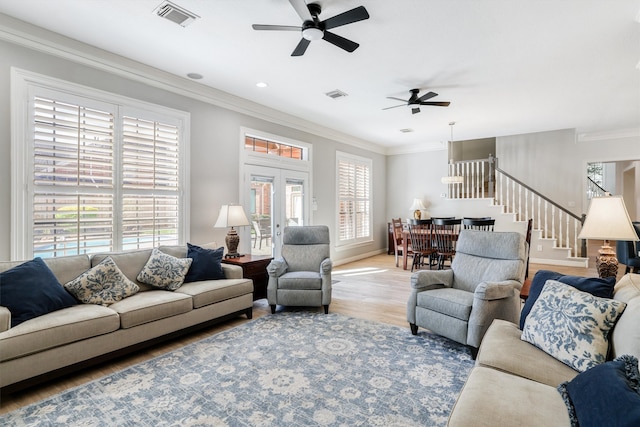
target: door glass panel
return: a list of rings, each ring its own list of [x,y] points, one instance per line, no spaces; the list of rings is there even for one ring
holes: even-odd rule
[[[304,225],[304,205],[303,201],[304,191],[304,181],[288,178],[287,177],[285,189],[286,194],[285,196],[286,204],[285,208],[286,222],[287,226],[300,226]]]
[[[250,213],[252,226],[251,229],[251,255],[272,255],[272,238],[271,234],[272,230],[273,207],[272,198],[274,186],[274,177],[251,176],[250,187]]]

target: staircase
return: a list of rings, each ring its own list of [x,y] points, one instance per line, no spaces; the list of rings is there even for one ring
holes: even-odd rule
[[[585,216],[577,216],[497,167],[496,158],[490,157],[486,159],[449,163],[449,176],[457,177],[458,183],[449,184],[448,198],[453,199],[463,199],[470,202],[475,199],[479,204],[488,203],[491,216],[496,218],[496,229],[500,231],[517,231],[524,233],[528,219],[532,218],[532,232],[530,254],[530,262],[564,266],[587,267],[586,242],[577,238]],[[473,212],[487,211],[474,208]]]

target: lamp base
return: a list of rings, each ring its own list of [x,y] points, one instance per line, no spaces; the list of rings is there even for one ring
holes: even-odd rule
[[[600,278],[616,277],[618,272],[618,261],[616,257],[615,251],[609,245],[609,241],[605,241],[604,244],[599,251],[598,250],[599,255],[596,259],[596,268],[598,272]]]
[[[225,256],[225,258],[235,258],[245,256],[238,253],[237,250],[239,243],[240,239],[235,229],[231,227],[226,236],[225,241],[227,248],[228,253]]]
[[[414,219],[419,220],[421,219],[421,209],[420,211],[419,209],[414,211]]]

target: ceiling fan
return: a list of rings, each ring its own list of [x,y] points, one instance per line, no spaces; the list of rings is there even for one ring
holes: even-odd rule
[[[410,89],[411,95],[409,100],[404,100],[399,98],[393,97],[388,97],[386,98],[404,102],[404,104],[394,106],[385,108],[383,110],[405,106],[417,106],[412,108],[412,115],[420,112],[419,105],[438,106],[446,107],[450,105],[450,102],[438,102],[426,101],[428,100],[438,95],[438,94],[430,91],[425,94],[421,96],[418,96],[420,89]]]
[[[301,31],[302,35],[302,39],[294,50],[291,56],[302,56],[312,40],[316,40],[323,39],[348,52],[352,52],[359,47],[359,44],[328,31],[327,30],[360,21],[368,19],[369,15],[364,7],[360,6],[320,22],[319,16],[321,12],[321,6],[316,3],[306,4],[304,0],[288,0],[303,21],[302,26],[267,25],[259,24],[252,25],[254,30],[285,31]]]

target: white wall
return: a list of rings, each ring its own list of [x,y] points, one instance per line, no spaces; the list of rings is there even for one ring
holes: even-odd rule
[[[386,249],[386,235],[380,232],[386,223],[385,212],[386,201],[385,196],[386,166],[385,155],[353,147],[338,141],[223,108],[197,99],[165,90],[110,72],[4,41],[0,41],[0,162],[0,255],[0,259],[8,260],[10,256],[10,190],[11,176],[10,153],[11,140],[10,127],[10,67],[15,67],[141,100],[189,112],[191,116],[191,153],[190,176],[191,201],[190,214],[190,241],[196,244],[214,241],[223,244],[226,230],[212,228],[221,204],[239,201],[239,134],[242,126],[313,144],[313,195],[317,201],[318,210],[313,213],[313,224],[328,224],[333,232],[335,225],[335,150],[356,153],[373,159],[373,182],[374,242],[338,253],[332,252],[334,261]]]

